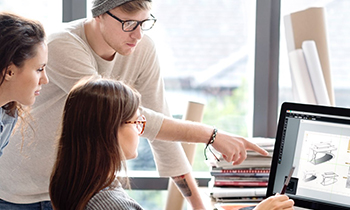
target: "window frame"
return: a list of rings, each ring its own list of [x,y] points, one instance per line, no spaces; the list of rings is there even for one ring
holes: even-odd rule
[[[280,21],[280,0],[256,0],[256,22],[255,51],[254,82],[253,130],[253,137],[275,137],[277,124],[278,100],[278,86],[279,64],[279,43]],[[148,173],[144,176],[130,176],[132,189],[143,190],[167,190],[168,182],[168,178],[163,178],[157,177],[157,172],[152,173]],[[87,4],[86,0],[62,0],[63,4],[63,22],[67,22],[86,17]],[[210,173],[206,176],[201,176],[194,172],[195,178],[198,180],[199,186],[207,187],[210,179]]]
[[[86,13],[87,7],[87,0],[62,0],[62,22],[70,22],[70,21],[78,19],[87,17],[87,11]]]
[[[279,45],[280,23],[280,0],[257,0],[256,17],[256,32],[255,55],[255,65],[254,72],[255,76],[254,83],[254,102],[253,125],[253,137],[275,137],[276,131],[278,112],[278,95],[279,61]]]

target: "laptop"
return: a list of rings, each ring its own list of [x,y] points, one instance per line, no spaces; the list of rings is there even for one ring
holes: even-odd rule
[[[335,210],[346,209],[350,209],[350,109],[336,107],[291,103],[287,102],[282,104],[280,112],[273,157],[272,162],[267,190],[267,197],[281,192],[285,184],[287,177],[291,171],[291,168],[295,167],[289,182],[286,187],[285,194],[295,201],[295,206],[311,209],[330,209]]]

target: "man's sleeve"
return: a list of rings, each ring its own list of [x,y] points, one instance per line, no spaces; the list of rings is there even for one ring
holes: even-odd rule
[[[49,55],[48,56],[47,73],[50,80],[67,93],[68,93],[75,83],[84,77],[88,76],[97,75],[97,65],[93,62],[95,61],[93,57],[87,48],[82,41],[67,32],[63,33],[54,34],[49,37],[48,48]]]
[[[177,176],[191,172],[191,168],[180,142],[174,142],[155,140],[154,139],[159,130],[164,118],[160,113],[170,117],[170,112],[166,100],[163,79],[161,75],[158,57],[153,43],[148,36],[144,36],[145,41],[149,41],[148,45],[142,45],[144,58],[143,63],[148,65],[143,65],[141,74],[135,85],[141,94],[142,98],[142,106],[151,110],[145,110],[146,116],[149,116],[150,121],[147,122],[146,126],[145,135],[150,141],[150,142],[160,176]],[[151,128],[147,128],[147,126],[151,126]],[[159,113],[151,112],[154,111]]]

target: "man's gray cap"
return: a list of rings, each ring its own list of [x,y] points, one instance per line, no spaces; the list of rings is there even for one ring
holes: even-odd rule
[[[103,14],[108,11],[123,4],[134,0],[94,0],[93,2],[92,11],[91,9],[93,17],[96,17],[102,14]],[[150,1],[151,3],[151,0],[147,0]]]

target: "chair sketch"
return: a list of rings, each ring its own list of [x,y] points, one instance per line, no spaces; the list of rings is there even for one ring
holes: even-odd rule
[[[316,179],[317,178],[316,173],[315,171],[304,171],[304,175],[303,179],[305,182],[309,182]]]
[[[332,184],[333,184],[339,180],[335,177],[339,177],[338,176],[336,173],[332,172],[325,172],[321,175],[323,176],[323,180],[322,180],[321,184],[325,186]]]
[[[334,158],[335,155],[331,152],[337,150],[337,149],[335,146],[328,142],[321,142],[318,144],[316,144],[310,147],[310,148],[312,151],[312,157],[310,161],[312,163],[315,165],[326,162]],[[318,157],[318,153],[319,155],[320,153],[325,155]]]

